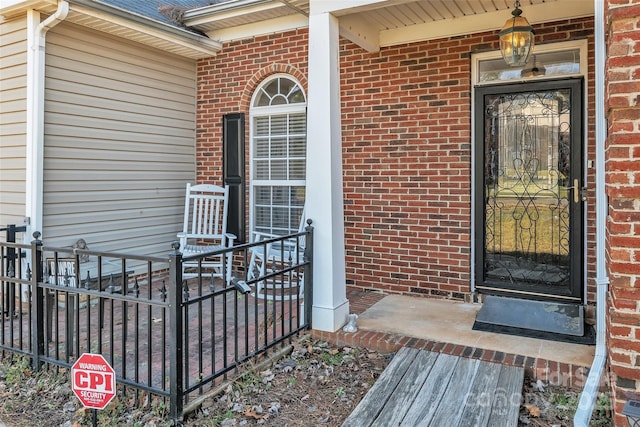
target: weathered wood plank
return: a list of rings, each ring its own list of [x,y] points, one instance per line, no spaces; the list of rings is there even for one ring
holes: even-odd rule
[[[433,366],[438,357],[437,353],[422,350],[416,357],[403,378],[400,382],[376,419],[373,425],[380,426],[398,426],[407,412],[416,399],[416,391],[420,389],[424,383],[428,379]],[[422,405],[422,402],[415,402],[415,404]]]
[[[468,393],[477,373],[481,361],[473,359],[460,358],[455,370],[431,421],[431,425],[436,426],[453,426],[457,425],[461,416],[461,408],[464,404],[464,400]]]
[[[519,409],[522,396],[522,390],[524,378],[524,367],[506,366],[502,365],[500,375],[495,391],[495,396],[487,426],[517,426],[518,421]]]
[[[351,415],[343,422],[343,427],[378,426],[401,426],[405,427],[426,426],[489,427],[498,426],[517,426],[524,371],[522,367],[503,366],[499,364],[413,349],[402,348]]]
[[[453,374],[457,369],[457,365],[461,358],[445,354],[439,354],[430,372],[429,378],[424,383],[422,387],[416,393],[414,404],[410,407],[400,425],[404,427],[428,426],[441,400]]]
[[[499,379],[501,371],[501,365],[496,363],[480,362],[475,378],[466,396],[461,396],[465,408],[462,409],[458,427],[477,427],[488,426],[487,422],[490,416],[496,389]]]
[[[398,352],[387,367],[376,381],[360,403],[342,425],[344,427],[361,427],[371,426],[405,374],[419,352],[419,350],[411,348],[403,347]]]

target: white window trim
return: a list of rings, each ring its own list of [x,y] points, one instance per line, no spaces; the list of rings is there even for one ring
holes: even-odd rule
[[[543,76],[505,80],[499,80],[484,82],[479,82],[479,75],[480,63],[483,61],[501,58],[500,51],[492,51],[472,54],[472,68],[471,79],[473,87],[478,86],[506,84],[520,82],[547,79],[554,79],[583,76],[587,78],[588,56],[588,41],[585,39],[561,42],[541,44],[542,45],[535,45],[531,53],[531,56],[545,53],[556,52],[579,49],[580,53],[580,73],[566,74],[551,77]]]
[[[283,73],[272,74],[257,86],[252,95],[250,104],[249,117],[250,128],[249,137],[249,230],[252,232],[255,228],[254,199],[254,186],[267,184],[274,185],[306,186],[306,180],[289,180],[285,181],[269,180],[254,180],[254,140],[255,118],[268,116],[278,114],[301,113],[306,113],[307,105],[307,96],[300,82],[294,76]],[[294,82],[300,87],[305,100],[305,102],[272,106],[254,106],[257,97],[261,88],[278,78],[285,78]]]

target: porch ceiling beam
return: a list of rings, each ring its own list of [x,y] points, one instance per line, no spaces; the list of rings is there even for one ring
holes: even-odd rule
[[[501,28],[510,15],[508,10],[497,11],[451,19],[437,21],[381,31],[379,36],[380,46],[387,46],[434,39],[496,30]],[[550,3],[542,3],[523,7],[523,14],[531,24],[589,16],[594,16],[594,6],[593,2],[582,0],[569,0]]]
[[[357,14],[340,17],[339,20],[339,28],[341,36],[353,42],[369,52],[376,52],[380,50],[380,46],[379,37],[380,33],[371,26],[367,21]]]

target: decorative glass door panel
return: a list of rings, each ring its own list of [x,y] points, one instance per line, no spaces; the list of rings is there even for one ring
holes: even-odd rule
[[[537,298],[580,299],[582,286],[582,156],[582,120],[581,79],[477,88],[476,94],[476,180],[478,192],[476,196],[476,285],[481,290],[499,293],[512,293]]]

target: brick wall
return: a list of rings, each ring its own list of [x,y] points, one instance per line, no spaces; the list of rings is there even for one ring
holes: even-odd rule
[[[345,209],[348,284],[355,287],[380,289],[384,291],[461,298],[470,289],[471,205],[471,52],[498,50],[497,33],[491,32],[384,48],[378,53],[368,53],[346,42],[342,49],[342,84]],[[535,26],[537,43],[585,38],[589,39],[589,63],[594,61],[593,18]],[[593,120],[594,82],[593,66],[589,67],[588,155],[594,159],[594,131]],[[590,301],[594,301],[595,284],[591,270],[588,292]],[[594,221],[588,221],[590,240],[595,234]],[[588,257],[589,265],[594,266],[594,252],[590,249]],[[594,201],[593,189],[589,189],[589,200]],[[593,183],[593,171],[589,170],[589,181]],[[590,220],[595,213],[589,208]]]
[[[252,38],[225,45],[223,51],[215,57],[198,61],[197,136],[197,182],[222,184],[222,120],[224,114],[245,112],[247,133],[245,140],[249,143],[248,125],[249,109],[252,94],[259,84],[268,76],[279,73],[288,74],[298,79],[307,93],[308,38],[306,29],[279,34]],[[249,152],[248,145],[246,150],[248,171]]]
[[[606,109],[608,128],[606,155],[606,188],[609,205],[607,228],[607,261],[610,284],[609,315],[609,361],[614,404],[616,411],[616,425],[626,425],[626,421],[621,414],[622,405],[629,399],[640,400],[640,199],[640,141],[637,136],[640,131],[640,37],[640,0],[612,0],[607,2],[608,24],[606,88],[608,95]]]
[[[362,289],[376,289],[388,292],[463,298],[470,288],[471,202],[471,52],[497,49],[497,31],[385,48],[376,53],[370,53],[344,40],[341,45],[341,71],[347,284]],[[223,113],[248,112],[251,95],[262,79],[275,72],[291,73],[307,89],[307,40],[306,29],[283,34],[249,39],[224,46],[221,55],[198,62],[198,108],[197,143],[198,181],[221,183],[222,172],[221,151]],[[593,63],[593,18],[535,26],[537,43],[583,38],[589,39],[589,62]],[[593,157],[593,108],[589,108],[588,153]],[[589,71],[589,105],[593,106],[593,66]],[[592,249],[589,253],[589,265],[595,265]],[[596,288],[589,278],[589,296]],[[590,239],[594,239],[594,229],[589,228]]]

